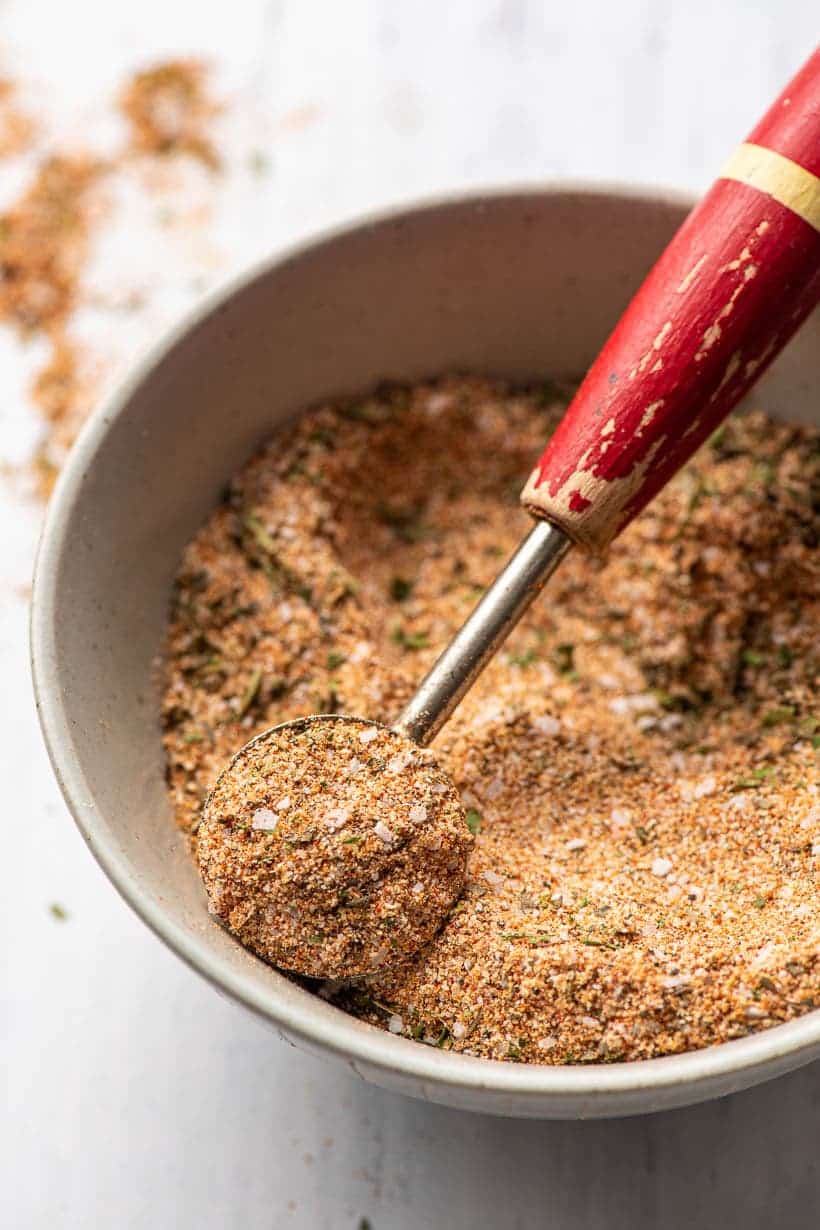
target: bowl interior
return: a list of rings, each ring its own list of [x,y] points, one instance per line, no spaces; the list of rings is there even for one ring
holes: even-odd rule
[[[69,802],[98,859],[142,916],[202,972],[303,1043],[338,1053],[369,1076],[422,1096],[504,1113],[609,1114],[687,1101],[749,1082],[731,1061],[718,1087],[690,1063],[685,1094],[671,1068],[660,1081],[652,1073],[698,1057],[600,1070],[535,1070],[442,1054],[373,1030],[315,999],[242,950],[206,913],[203,890],[173,821],[165,794],[154,678],[174,570],[184,544],[217,500],[224,482],[277,425],[323,397],[364,389],[383,379],[408,379],[461,370],[519,379],[583,373],[638,282],[686,212],[683,201],[614,193],[565,190],[515,194],[452,202],[389,216],[301,249],[244,281],[176,333],[89,424],[57,489],[41,547],[33,619],[35,675],[47,741]],[[820,373],[820,331],[815,317],[767,377],[767,405],[773,413],[808,419],[814,413]],[[790,1067],[806,1058],[806,1038],[785,1025],[778,1067]]]

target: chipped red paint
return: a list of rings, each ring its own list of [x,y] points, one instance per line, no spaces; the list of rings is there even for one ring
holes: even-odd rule
[[[734,180],[719,179],[677,233],[636,294],[582,384],[538,464],[521,498],[534,513],[552,519],[579,543],[600,551],[643,508],[729,413],[820,300],[820,235],[808,222],[760,190]],[[820,51],[785,90],[750,138],[790,157],[809,147],[814,154],[803,165],[820,159]]]
[[[569,510],[572,512],[582,512],[591,506],[591,502],[578,491],[574,491],[570,494],[569,501]]]

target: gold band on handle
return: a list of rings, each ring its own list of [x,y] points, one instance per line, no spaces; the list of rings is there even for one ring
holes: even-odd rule
[[[820,178],[785,156],[762,146],[746,143],[737,147],[720,173],[720,178],[730,179],[746,184],[767,194],[796,214],[820,233]]]

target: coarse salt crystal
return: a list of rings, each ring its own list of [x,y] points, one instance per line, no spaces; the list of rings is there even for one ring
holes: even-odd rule
[[[358,642],[353,648],[349,655],[350,662],[359,663],[367,659],[371,655],[372,647],[368,642]]]
[[[569,851],[574,852],[582,850],[586,847],[586,840],[579,838],[575,838],[566,842],[566,849]]]
[[[404,1027],[404,1023],[402,1017],[394,1013],[389,1019],[388,1024],[388,1031],[392,1034],[402,1034]]]
[[[498,888],[504,884],[504,877],[491,870],[485,870],[483,873],[483,879],[493,887]]]
[[[731,810],[735,810],[739,811],[744,810],[751,806],[751,799],[744,794],[737,794],[722,805],[722,810],[726,811]]]
[[[254,811],[252,818],[252,829],[257,830],[270,832],[274,831],[277,826],[279,818],[270,808],[259,808]]]
[[[325,824],[333,830],[337,830],[344,826],[350,815],[349,809],[341,807],[327,812],[325,816]]]
[[[538,1040],[537,1045],[538,1049],[545,1051],[553,1050],[557,1043],[557,1039],[552,1036],[547,1036]]]
[[[748,1019],[758,1020],[766,1018],[768,1014],[766,1011],[756,1005],[748,1005],[745,1010],[745,1014]]]
[[[503,780],[497,775],[489,784],[485,792],[485,799],[490,800],[497,798],[503,790]]]
[[[587,1028],[596,1029],[601,1027],[601,1022],[596,1018],[589,1016],[583,1016],[581,1019],[581,1023],[585,1025]]]
[[[546,714],[535,717],[532,721],[533,728],[543,735],[550,736],[555,736],[560,732],[561,726],[560,722],[551,715]]]
[[[280,812],[289,808],[291,804],[291,797],[286,795],[275,804],[275,810]]]
[[[399,753],[388,761],[387,766],[387,771],[391,773],[398,773],[403,771],[410,763],[412,759],[412,753],[404,751]]]
[[[609,703],[609,710],[617,715],[625,715],[631,713],[642,713],[656,709],[659,705],[656,697],[648,693],[642,693],[613,698]]]
[[[453,1024],[451,1032],[454,1038],[459,1039],[463,1038],[467,1032],[467,1027],[462,1021],[457,1021]]]
[[[663,987],[667,989],[677,989],[688,985],[691,981],[691,975],[685,974],[679,974],[663,978],[662,983]]]
[[[423,804],[416,804],[409,810],[409,817],[412,822],[418,824],[423,823],[428,819],[427,807]]]
[[[448,787],[443,783],[433,783],[430,788],[431,793],[437,795],[442,795],[448,792]]]
[[[368,744],[378,737],[378,728],[372,727],[367,727],[359,733],[359,741],[363,744]]]
[[[374,827],[375,833],[384,844],[391,845],[395,842],[396,838],[393,832],[383,821],[379,820]]]
[[[445,392],[436,392],[429,395],[424,406],[426,413],[432,417],[436,417],[451,406],[453,403],[453,395]]]
[[[412,886],[412,891],[414,895],[421,895],[425,890],[425,886],[422,881],[418,881]]]
[[[614,807],[610,814],[610,819],[613,826],[618,827],[623,827],[629,825],[632,819],[632,813],[629,809]]]
[[[343,770],[345,776],[351,776],[359,772],[364,767],[364,763],[356,758],[352,758],[348,763]]]
[[[671,871],[673,867],[673,863],[668,859],[660,857],[653,860],[651,867],[651,873],[657,877],[662,878],[668,875]]]
[[[715,793],[717,789],[717,782],[714,776],[710,775],[703,778],[695,784],[693,791],[694,798],[698,799],[703,797],[707,797]]]

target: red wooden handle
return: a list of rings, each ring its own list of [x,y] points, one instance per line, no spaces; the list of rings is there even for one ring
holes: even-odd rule
[[[753,384],[820,300],[820,53],[818,49],[742,145],[737,149],[712,188],[684,223],[638,291],[585,378],[522,493],[522,501],[534,515],[554,522],[581,546],[601,551],[672,477]]]

